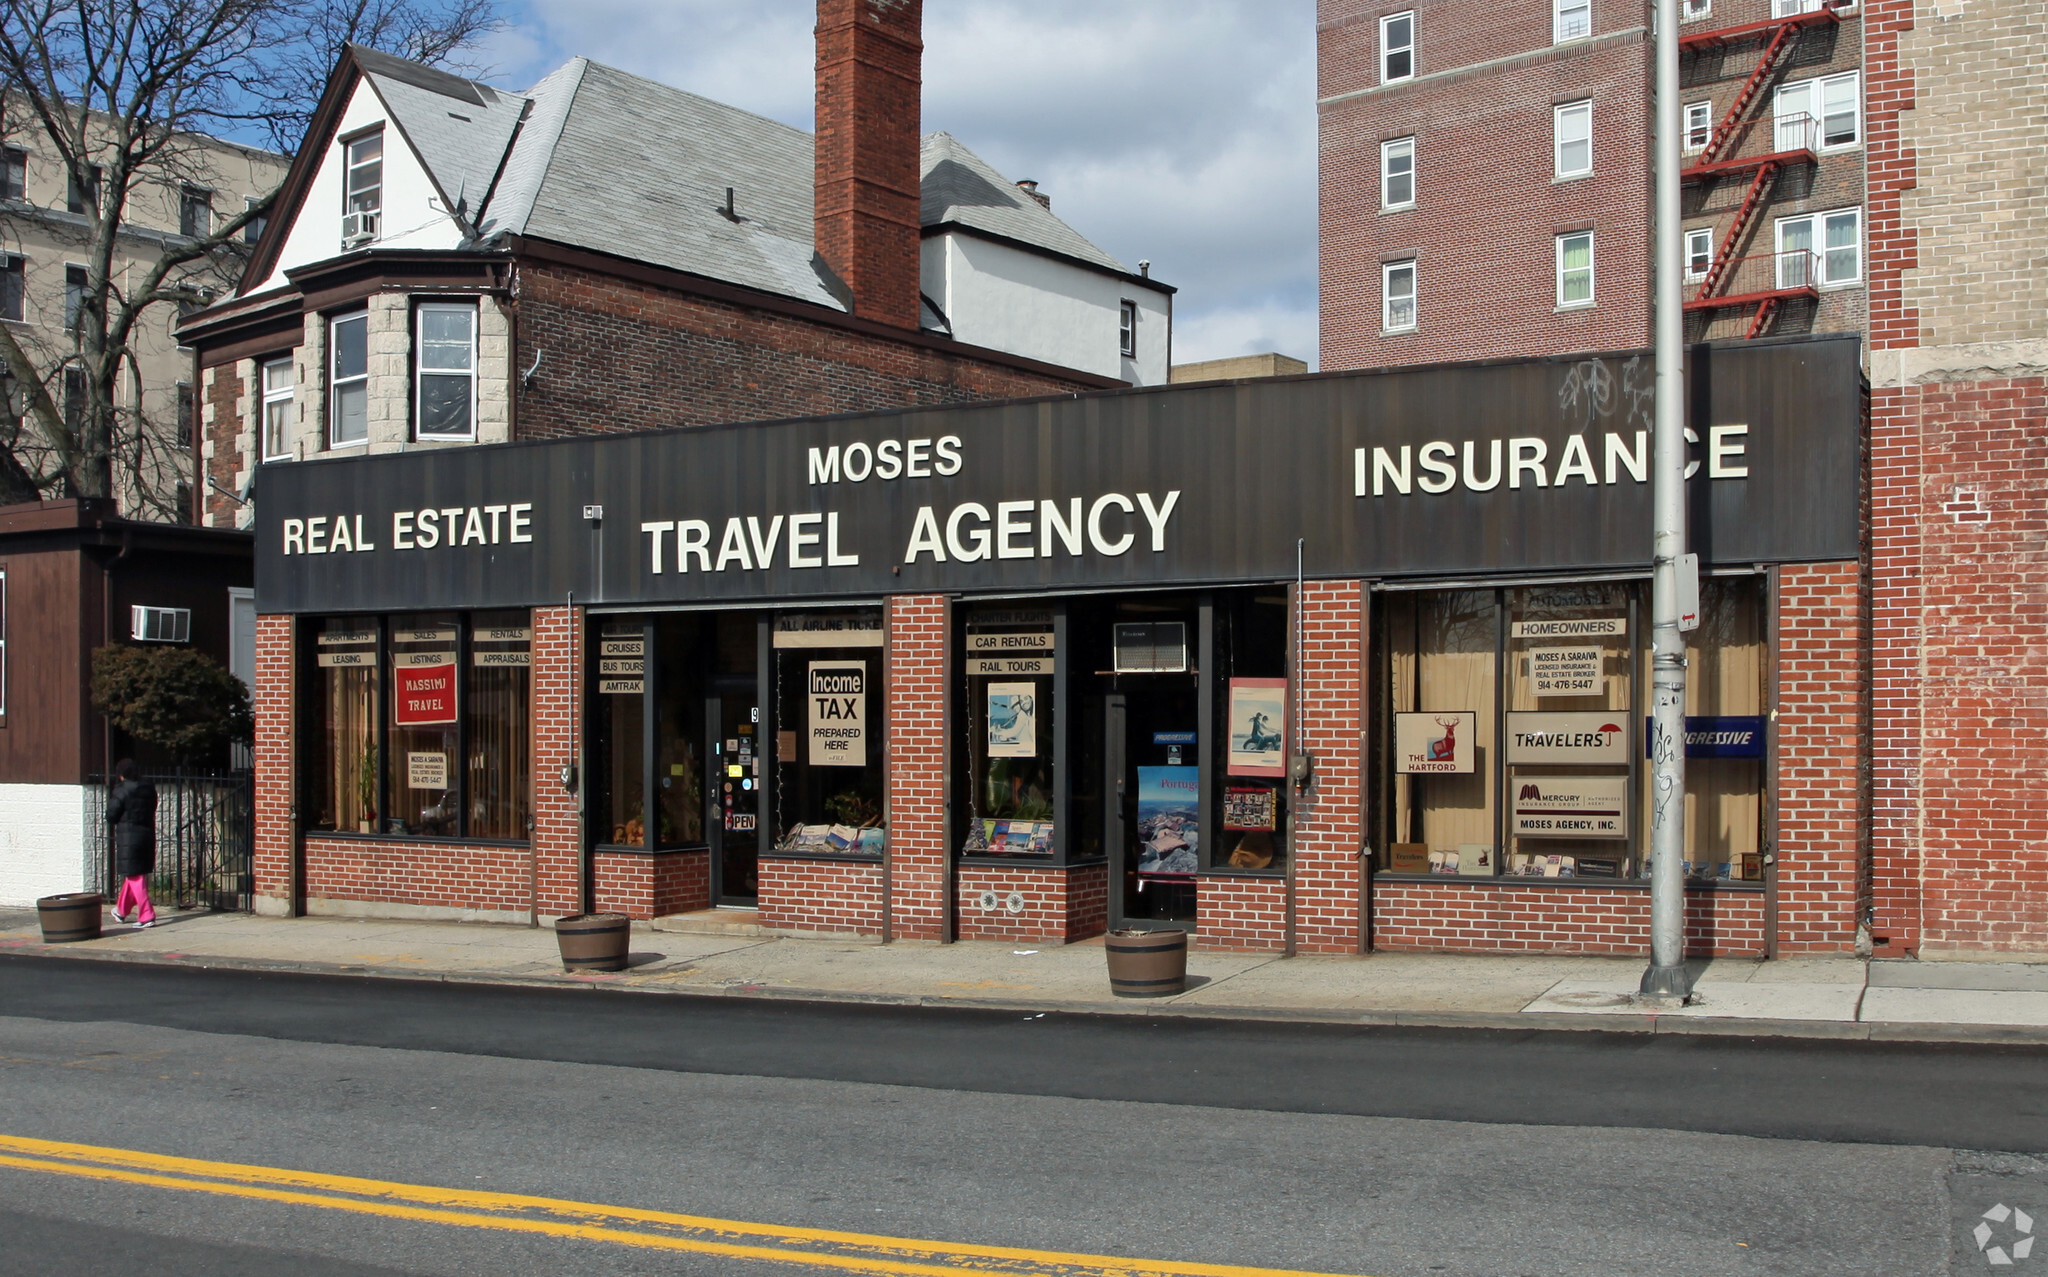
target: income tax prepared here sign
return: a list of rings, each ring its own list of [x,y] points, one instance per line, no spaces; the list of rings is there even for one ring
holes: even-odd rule
[[[1627,838],[1626,812],[1627,777],[1517,777],[1510,782],[1514,791],[1514,833],[1528,837]]]

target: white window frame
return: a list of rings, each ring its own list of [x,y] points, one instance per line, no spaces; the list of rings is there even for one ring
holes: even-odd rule
[[[290,460],[291,411],[295,395],[292,357],[261,362],[258,369],[261,410],[260,430],[261,440],[261,461]],[[281,381],[271,375],[282,369]]]
[[[1591,229],[1562,233],[1554,236],[1556,305],[1560,310],[1589,308],[1596,304],[1595,275],[1595,234]],[[1586,296],[1580,299],[1566,300],[1566,284],[1565,247],[1567,242],[1582,239],[1586,242],[1587,263],[1583,269],[1586,283]]]
[[[1416,14],[1413,9],[1383,16],[1379,21],[1379,61],[1380,83],[1384,84],[1413,79],[1417,72]],[[1390,29],[1394,24],[1405,20],[1407,36],[1405,43],[1397,45],[1390,44]],[[1390,62],[1396,54],[1406,54],[1406,69],[1398,74],[1390,74]]]
[[[1808,228],[1808,249],[1817,260],[1814,285],[1823,290],[1851,287],[1863,281],[1863,210],[1860,206],[1845,208],[1777,219],[1774,230],[1774,243],[1779,254],[1797,250],[1787,248],[1785,242],[1787,231],[1803,224]],[[1826,238],[1830,222],[1846,219],[1855,230],[1850,250],[1853,254],[1853,264],[1847,272],[1838,275],[1832,268],[1831,254],[1843,249],[1829,249]],[[1788,287],[1783,281],[1783,266],[1780,258],[1778,287]]]
[[[1682,0],[1681,7],[1681,23],[1697,21],[1711,15],[1712,0]]]
[[[386,154],[384,130],[379,127],[342,141],[343,178],[342,189],[343,199],[342,214],[344,218],[352,214],[367,214],[376,216],[378,231],[366,238],[372,240],[381,237],[382,194]],[[367,168],[371,161],[357,158],[357,149],[373,142],[377,144],[377,177],[375,183],[357,187],[358,169]]]
[[[1416,204],[1416,139],[1412,136],[1381,142],[1381,209],[1388,210],[1411,208]],[[1397,177],[1405,177],[1407,184],[1407,197],[1404,201],[1393,198],[1392,184]],[[1397,174],[1393,169],[1394,160],[1403,158],[1406,162],[1405,172]]]
[[[1127,299],[1121,299],[1119,305],[1119,350],[1122,358],[1135,358],[1137,354],[1137,302]]]
[[[1772,17],[1780,19],[1817,11],[1824,7],[1825,0],[1772,0]],[[1837,13],[1852,9],[1853,5],[1838,6]]]
[[[1690,228],[1684,231],[1684,279],[1690,282],[1703,279],[1713,260],[1713,228]],[[1705,265],[1695,269],[1693,263],[1696,255],[1695,244],[1704,244]]]
[[[1702,151],[1711,140],[1715,122],[1711,100],[1684,104],[1683,110],[1683,149],[1686,154],[1696,154]],[[1700,139],[1695,143],[1696,136]]]
[[[1553,109],[1553,133],[1554,177],[1561,179],[1590,175],[1593,171],[1593,136],[1592,99],[1583,99],[1578,101],[1556,105]],[[1567,120],[1583,118],[1584,128],[1585,163],[1582,168],[1566,169],[1565,146],[1575,144],[1581,139],[1566,137]]]
[[[1590,38],[1592,33],[1591,0],[1553,0],[1553,43],[1558,44]],[[1575,32],[1567,32],[1567,14],[1578,14],[1581,27]]]
[[[369,432],[368,375],[368,311],[357,311],[331,317],[327,326],[327,362],[329,381],[325,443],[328,450],[367,445]],[[337,332],[344,324],[363,324],[365,358],[364,371],[360,374],[344,377],[339,374],[338,363],[340,342],[336,338]],[[361,438],[343,439],[337,436],[341,419],[340,404],[343,391],[357,387],[362,388],[364,401],[363,432]]]
[[[1805,115],[1813,120],[1814,136],[1813,143],[1816,153],[1834,153],[1852,150],[1862,145],[1864,134],[1863,121],[1862,86],[1858,70],[1784,84],[1773,98],[1774,142],[1777,150],[1788,150],[1778,121],[1792,115]],[[1850,114],[1853,134],[1848,141],[1828,143],[1825,132],[1828,116],[1826,102],[1830,86],[1850,84]],[[1787,102],[1792,99],[1804,100],[1804,106],[1787,110]]]
[[[1407,332],[1416,330],[1419,322],[1418,294],[1419,290],[1417,262],[1413,257],[1401,260],[1382,263],[1382,310],[1383,332]],[[1393,323],[1395,295],[1392,290],[1395,274],[1406,271],[1408,289],[1404,295],[1409,310],[1405,324]]]
[[[414,369],[412,434],[416,441],[475,441],[477,434],[480,308],[475,302],[422,302],[414,309]],[[426,433],[422,420],[425,401],[425,382],[429,377],[442,378],[466,377],[468,384],[467,431]],[[432,314],[460,314],[468,320],[468,369],[427,366],[426,319]]]

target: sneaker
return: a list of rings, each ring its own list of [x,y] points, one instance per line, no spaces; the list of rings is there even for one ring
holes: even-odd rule
[[[123,924],[128,923],[129,919],[125,917],[117,911],[112,915],[115,922]]]
[[[137,924],[138,929],[148,929],[153,927],[156,923],[154,919],[146,921],[142,921]]]

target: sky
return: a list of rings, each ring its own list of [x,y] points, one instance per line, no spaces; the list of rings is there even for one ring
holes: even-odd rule
[[[1274,350],[1316,364],[1314,5],[1308,0],[926,0],[923,129],[949,131],[1011,179],[1036,179],[1062,219],[1129,266],[1148,258],[1155,277],[1175,286],[1175,363]],[[567,59],[580,55],[809,130],[813,126],[814,2],[792,0],[503,0],[508,24],[479,54],[489,83],[522,90]]]

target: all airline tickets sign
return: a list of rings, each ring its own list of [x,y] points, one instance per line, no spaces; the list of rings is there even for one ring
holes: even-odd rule
[[[1039,400],[268,464],[256,482],[257,600],[261,611],[361,611],[445,607],[745,601],[1272,580],[1295,575],[1342,578],[1646,566],[1650,553],[1651,359],[1635,354],[1170,387]],[[1860,441],[1859,345],[1851,337],[1695,347],[1689,361],[1691,545],[1708,564],[1847,559],[1857,554]],[[1586,660],[1558,653],[1559,679],[1587,679]],[[1542,635],[1560,648],[1588,646],[1598,635]]]

